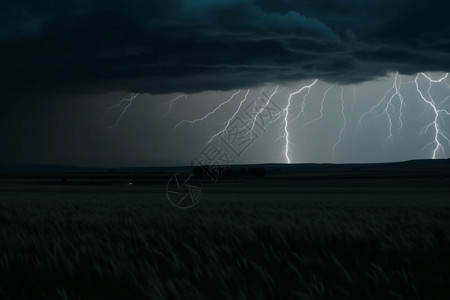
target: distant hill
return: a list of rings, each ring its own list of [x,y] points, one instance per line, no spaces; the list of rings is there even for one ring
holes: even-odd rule
[[[87,167],[69,166],[57,165],[20,165],[6,164],[4,165],[0,165],[0,174],[9,174],[32,173],[89,173],[106,172],[107,169],[103,168]]]
[[[264,167],[268,170],[282,169],[288,172],[310,171],[315,170],[334,170],[338,171],[347,170],[368,170],[385,169],[398,170],[402,169],[415,168],[435,170],[436,168],[441,169],[446,169],[450,167],[450,159],[423,159],[419,160],[412,160],[400,162],[374,163],[365,163],[343,164],[320,163],[286,164],[265,164],[259,165]]]
[[[332,172],[350,171],[354,172],[361,171],[388,171],[421,172],[446,171],[450,172],[450,159],[426,159],[422,160],[413,160],[401,162],[379,163],[336,164],[324,163],[278,164],[280,163],[253,164],[230,165],[231,169],[238,170],[242,168],[263,167],[270,173],[301,173],[305,172],[310,173],[327,171]],[[55,165],[0,165],[0,173],[4,176],[8,174],[36,174],[34,173],[47,174],[76,173],[78,174],[99,173],[122,174],[151,174],[149,173],[167,174],[183,172],[192,172],[192,166],[164,167],[138,167],[104,168]]]

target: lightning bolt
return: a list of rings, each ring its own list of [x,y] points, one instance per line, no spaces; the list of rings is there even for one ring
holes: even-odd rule
[[[397,133],[403,128],[403,110],[405,105],[403,96],[400,91],[400,88],[402,84],[400,76],[398,72],[395,75],[393,85],[386,92],[378,103],[371,107],[371,109],[360,116],[357,126],[358,129],[362,127],[362,122],[364,118],[372,113],[379,108],[384,106],[384,109],[378,114],[370,118],[369,121],[376,119],[384,115],[386,116],[388,123],[388,134],[384,141],[383,149],[388,141],[393,141],[393,115],[396,109],[394,104],[394,100],[398,99],[398,124]],[[388,98],[389,94],[391,96]]]
[[[105,114],[98,120],[100,121],[106,118],[113,110],[119,109],[122,111],[121,112],[116,120],[113,125],[106,127],[107,129],[111,129],[117,127],[125,114],[128,108],[133,105],[133,100],[139,96],[139,93],[134,93],[128,98],[121,99],[118,103],[107,108]]]
[[[324,93],[322,98],[321,103],[319,114],[319,116],[309,121],[302,126],[305,127],[313,123],[314,122],[321,120],[323,116],[323,112],[325,100],[328,93],[334,86],[335,85],[331,85]]]
[[[440,83],[446,80],[449,74],[448,72],[442,77],[436,80],[434,80],[429,76],[424,73],[418,73],[414,81],[415,81],[416,89],[420,97],[431,110],[434,116],[432,121],[427,125],[426,125],[422,131],[422,134],[426,134],[430,128],[434,128],[434,136],[433,140],[424,147],[424,149],[434,144],[434,150],[433,148],[432,158],[436,159],[440,151],[444,157],[446,156],[444,147],[441,142],[441,139],[444,139],[450,147],[450,140],[446,133],[441,130],[438,120],[444,116],[442,115],[450,116],[449,111],[439,108],[440,104],[436,105],[435,101],[431,94],[432,83]],[[428,87],[427,92],[428,98],[424,96],[419,86],[418,80],[421,75],[428,81]],[[441,104],[447,100],[450,96],[449,96],[439,103]],[[448,82],[446,82],[448,88],[450,88]]]
[[[261,107],[257,108],[256,105],[256,101],[253,109],[252,116],[249,120],[245,121],[245,125],[243,127],[239,128],[239,130],[243,130],[249,127],[250,125],[250,128],[246,134],[246,135],[251,134],[251,138],[253,138],[254,129],[258,118],[268,106],[274,96],[278,91],[278,85],[277,85],[266,101]],[[254,97],[256,98],[262,95],[263,91],[262,89],[258,96]],[[268,124],[264,126],[265,130],[269,124]]]
[[[246,93],[243,99],[244,100],[241,100],[238,106],[238,107],[233,114],[228,120],[224,128],[212,136],[207,142],[207,144],[211,143],[216,137],[219,137],[220,138],[228,128],[232,120],[233,120],[240,110],[243,104],[247,99],[247,97],[250,91],[250,88]]]
[[[296,117],[291,120],[290,123],[291,123],[296,120],[299,119],[300,116],[304,115],[304,110],[306,103],[306,98],[310,93],[311,88],[308,88],[306,93],[303,95],[302,100],[300,104],[300,110]]]
[[[278,89],[278,85],[277,85],[273,93],[270,95],[265,104],[260,107],[261,108],[255,111],[255,106],[252,113],[253,117],[250,122],[251,126],[249,131],[251,134],[251,136],[253,139],[253,135],[254,129],[257,119],[261,114],[268,106],[270,102],[272,97],[274,96]],[[255,103],[256,105],[256,102]]]
[[[298,90],[290,94],[288,98],[288,103],[284,110],[283,108],[284,116],[284,134],[285,135],[281,136],[285,138],[285,145],[283,153],[285,157],[287,163],[290,164],[291,160],[289,156],[289,148],[290,144],[289,135],[288,125],[289,109],[290,111],[292,97],[300,93],[306,89],[309,91],[316,83],[319,79],[315,79],[311,84],[303,86]]]
[[[231,101],[236,95],[240,93],[241,90],[239,90],[234,93],[233,93],[229,99],[221,103],[211,111],[207,113],[207,114],[200,118],[192,120],[183,120],[175,125],[173,129],[175,130],[176,128],[185,123],[192,125],[198,122],[201,122],[205,120],[210,116],[215,113],[223,106]]]
[[[435,84],[443,83],[450,92],[449,72],[435,80],[425,73],[418,73],[415,79],[407,81],[397,72],[381,98],[357,119],[356,134],[362,128],[364,123],[369,123],[379,118],[386,118],[387,132],[382,145],[383,150],[389,142],[393,143],[395,137],[401,133],[404,126],[404,110],[406,106],[405,99],[402,94],[402,87],[408,84],[415,85],[415,89],[428,110],[433,114],[432,120],[423,127],[421,133],[423,135],[433,131],[433,139],[423,149],[433,146],[432,159],[445,156],[445,144],[450,145],[450,135],[444,132],[442,124],[446,122],[444,118],[450,116],[449,109],[443,107],[450,100],[450,95],[442,99],[434,99],[432,91]],[[317,84],[318,78],[307,84],[302,86],[287,97],[287,102],[283,109],[279,109],[276,115],[271,115],[272,119],[264,125],[265,129],[273,123],[280,120],[280,133],[275,142],[284,138],[284,144],[280,155],[287,163],[291,164],[291,139],[290,124],[305,114],[305,107],[312,88]],[[344,87],[341,86],[340,95],[340,109],[338,113],[342,119],[342,125],[332,147],[333,161],[336,156],[336,151],[343,140],[348,124],[346,113],[347,108],[353,110],[356,103],[356,93],[355,86],[351,86],[352,90],[352,102],[348,104],[344,96]],[[244,129],[246,134],[254,134],[255,127],[258,119],[268,107],[273,98],[279,91],[278,84],[270,95],[264,94],[265,99],[262,104],[255,101],[252,113],[248,113],[248,119],[241,119],[244,125],[240,130]],[[229,128],[232,121],[238,114],[249,97],[250,89],[248,89],[229,119],[220,125],[221,129],[208,138],[207,144],[222,136]],[[183,120],[174,126],[174,130],[184,124],[193,124],[206,120],[215,114],[242,92],[238,90],[227,99],[219,104],[206,114],[196,119],[190,120]],[[327,100],[335,85],[330,85],[323,93],[320,104],[320,108],[317,116],[303,125],[304,127],[323,119]],[[117,105],[111,107],[108,111],[115,107],[124,108],[116,123],[115,128],[137,94],[128,99],[124,99]],[[174,103],[187,95],[179,95],[171,101],[168,113],[170,112]],[[293,117],[294,105],[294,99],[299,102],[299,112]],[[253,98],[256,99],[263,94],[264,88]]]
[[[177,96],[170,101],[169,107],[167,112],[161,116],[164,117],[165,117],[171,113],[173,105],[174,105],[174,103],[183,98],[187,98],[187,95],[185,94],[181,94]]]
[[[345,88],[341,87],[341,97],[340,95],[341,103],[341,115],[344,121],[338,136],[337,140],[334,144],[332,149],[333,155],[333,160],[335,157],[335,149],[341,142],[344,130],[345,130],[347,123],[346,117],[345,114],[345,109],[344,105],[345,103],[343,95],[344,89]]]

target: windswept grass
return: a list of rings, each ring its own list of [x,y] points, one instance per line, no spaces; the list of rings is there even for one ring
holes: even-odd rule
[[[38,186],[2,185],[0,195],[0,299],[8,299],[409,299],[450,299],[450,204],[447,193],[412,188],[408,191],[353,192],[347,189],[324,193],[313,193],[242,191],[250,187],[224,183],[205,191],[197,208],[182,211],[171,206],[161,188],[118,186]]]

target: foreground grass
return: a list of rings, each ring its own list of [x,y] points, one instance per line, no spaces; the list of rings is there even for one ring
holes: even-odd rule
[[[0,299],[450,299],[450,204],[447,193],[416,189],[397,191],[357,192],[347,189],[327,193],[291,192],[263,193],[243,187],[232,188],[229,184],[207,190],[198,206],[189,210],[179,210],[170,205],[161,189],[123,186],[112,187],[26,186],[2,185],[0,196]]]

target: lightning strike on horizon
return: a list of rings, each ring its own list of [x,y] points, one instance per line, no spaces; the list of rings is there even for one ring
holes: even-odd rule
[[[310,85],[306,85],[301,88],[295,92],[291,93],[288,98],[288,103],[284,110],[283,108],[284,114],[284,135],[280,137],[285,137],[285,145],[283,153],[285,157],[288,164],[292,163],[291,162],[289,155],[289,147],[290,143],[289,138],[288,121],[289,111],[291,105],[291,101],[292,97],[300,93],[304,90],[306,89],[310,90],[316,83],[319,79],[315,79]]]
[[[177,96],[170,101],[170,104],[167,112],[162,115],[162,117],[164,117],[170,114],[172,110],[172,108],[175,102],[176,102],[182,98],[186,98],[189,97],[185,94],[181,94]]]
[[[220,139],[221,135],[222,136],[229,126],[232,120],[233,120],[240,110],[243,104],[247,99],[247,97],[250,91],[250,89],[248,89],[243,99],[244,100],[241,100],[238,106],[238,107],[233,114],[228,120],[224,128],[212,136],[207,142],[207,144],[211,143],[218,135]]]
[[[345,88],[341,87],[341,97],[340,95],[341,103],[341,115],[344,122],[342,126],[337,139],[332,148],[333,158],[334,160],[335,156],[335,148],[341,143],[344,130],[345,130],[347,124],[347,120],[345,114],[345,103],[343,95],[344,89]]]
[[[424,147],[424,149],[434,144],[432,159],[445,155],[444,141],[450,145],[450,136],[441,129],[440,123],[444,116],[450,116],[450,111],[441,107],[450,99],[450,95],[437,102],[432,95],[432,87],[437,83],[445,83],[450,92],[450,84],[447,80],[449,73],[437,79],[433,79],[425,73],[418,73],[414,80],[404,81],[397,71],[391,84],[378,102],[360,116],[357,121],[356,134],[363,125],[363,121],[369,122],[378,118],[385,116],[387,124],[387,135],[382,145],[384,149],[388,141],[394,142],[394,137],[400,134],[404,126],[404,109],[406,103],[401,90],[404,85],[414,84],[420,98],[433,113],[433,120],[423,127],[422,135],[434,128],[434,139]],[[318,79],[316,79],[309,84],[302,86],[297,90],[289,94],[286,105],[276,113],[270,121],[264,125],[264,129],[281,119],[280,126],[280,133],[275,142],[284,138],[284,145],[281,155],[287,163],[291,164],[291,133],[289,129],[290,124],[306,113],[305,108],[307,98]],[[346,111],[350,104],[353,111],[356,101],[356,88],[352,85],[352,102],[347,104],[344,95],[344,87],[341,86],[340,97],[341,105],[340,112],[343,122],[332,148],[333,160],[336,156],[336,149],[342,142],[344,133],[348,126]],[[256,122],[258,118],[268,106],[272,99],[279,91],[278,84],[270,95],[264,94],[267,99],[261,105],[255,101],[252,113],[248,113],[248,119],[242,120],[244,125],[240,130],[246,130],[246,134],[253,134]],[[192,120],[184,120],[175,125],[173,130],[185,123],[190,125],[204,121],[234,99],[242,90],[237,90],[228,99],[200,118]],[[232,121],[240,111],[243,105],[248,99],[249,89],[229,119],[222,124],[223,128],[208,139],[207,144],[213,142],[214,139],[223,135],[229,127]],[[323,93],[320,104],[319,115],[301,126],[305,127],[324,118],[325,111],[325,101],[335,85],[330,85]],[[294,109],[294,97],[299,97],[300,111],[296,117],[291,116]],[[421,79],[428,82],[427,88],[422,88],[423,82],[418,81]],[[264,88],[253,98],[257,99],[263,94]],[[180,95],[171,101],[172,104],[184,95]],[[118,121],[131,104],[127,104]]]
[[[450,112],[445,109],[439,109],[439,105],[436,105],[434,99],[431,94],[432,83],[440,83],[444,80],[450,89],[448,82],[445,81],[448,76],[450,74],[446,72],[446,75],[436,80],[434,80],[429,76],[424,73],[418,73],[415,78],[416,89],[421,98],[432,110],[434,117],[432,121],[427,125],[425,125],[423,131],[422,129],[422,134],[426,134],[430,128],[434,127],[434,137],[432,141],[426,145],[423,149],[425,149],[430,146],[434,144],[435,146],[433,150],[432,159],[436,159],[438,155],[438,152],[441,152],[444,157],[446,156],[445,150],[439,138],[446,140],[450,147],[450,139],[444,131],[442,131],[439,125],[438,119],[442,118],[442,114],[450,116]],[[421,74],[428,81],[428,85],[427,94],[429,98],[428,100],[422,92],[419,86],[418,79]],[[444,101],[439,102],[443,103]]]
[[[241,90],[239,88],[239,90],[232,94],[231,97],[227,100],[221,103],[211,111],[209,112],[205,115],[203,117],[192,120],[183,120],[175,125],[173,129],[174,130],[179,126],[183,124],[183,123],[187,123],[191,125],[195,124],[195,123],[204,121],[205,120],[211,115],[218,111],[222,106],[230,102]]]
[[[122,119],[128,108],[133,104],[133,100],[140,95],[138,94],[140,93],[133,93],[130,98],[125,98],[119,101],[120,102],[107,108],[106,112],[100,120],[104,119],[113,109],[118,109],[118,108],[122,109],[121,114],[120,112],[119,116],[114,124],[107,127],[105,128],[110,129],[117,127]],[[127,102],[129,103],[124,106],[122,106],[123,103]]]

